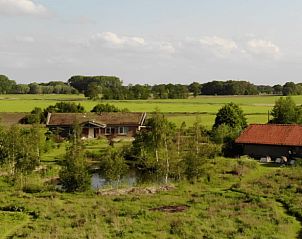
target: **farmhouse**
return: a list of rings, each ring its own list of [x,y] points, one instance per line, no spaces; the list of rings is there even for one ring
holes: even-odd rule
[[[48,113],[46,125],[50,130],[59,134],[64,137],[68,136],[72,131],[73,126],[77,123],[82,127],[82,137],[87,138],[96,138],[102,136],[110,138],[121,137],[133,137],[144,125],[146,117],[146,113],[132,113],[116,112],[114,113],[99,113],[101,114],[93,113]]]
[[[243,145],[243,153],[250,156],[255,157],[269,156],[275,158],[283,156],[288,157],[302,157],[302,125],[296,125],[274,124],[251,124],[246,128],[236,140],[235,143]]]

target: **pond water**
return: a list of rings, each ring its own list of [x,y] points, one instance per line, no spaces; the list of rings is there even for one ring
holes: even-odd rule
[[[101,174],[101,173],[96,172],[92,174],[91,179],[91,187],[96,190],[108,185],[110,185],[114,187],[117,186],[118,182],[116,181],[110,182],[112,181],[107,181]],[[140,177],[139,177],[137,172],[133,169],[132,169],[128,171],[128,172],[119,182],[119,184],[125,185],[131,187],[131,186],[135,186],[139,180]]]
[[[107,181],[97,169],[91,176],[91,185],[92,189],[96,190],[104,187],[105,186],[111,186],[115,187],[119,185],[122,185],[131,187],[135,186],[140,183],[145,182],[164,182],[164,178],[157,179],[159,178],[154,174],[148,173],[144,173],[144,174],[138,170],[134,168],[130,168],[126,175],[122,177],[122,178],[119,182],[115,181]]]

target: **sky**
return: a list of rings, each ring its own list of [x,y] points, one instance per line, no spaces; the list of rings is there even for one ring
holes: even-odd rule
[[[296,0],[99,0],[0,0],[0,72],[19,83],[58,81],[67,81],[72,75],[103,75],[118,76],[126,84],[148,84],[171,83],[189,84],[195,81],[202,83],[214,80],[246,80],[255,84],[276,85],[290,81],[302,83],[302,0]]]

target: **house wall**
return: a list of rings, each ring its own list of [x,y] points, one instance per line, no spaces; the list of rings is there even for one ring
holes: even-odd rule
[[[118,131],[118,127],[119,129],[120,125],[107,125],[109,126],[106,126],[111,128],[111,133],[107,135],[106,128],[102,128],[92,127],[90,128],[86,126],[82,128],[82,137],[89,138],[95,138],[103,136],[108,137],[134,137],[136,134],[138,130],[138,126],[123,126],[128,128],[127,132],[124,134],[120,134]],[[67,127],[63,127],[53,126],[48,128],[52,131],[56,132],[63,137],[69,137],[72,132],[72,131],[71,127],[65,126]]]
[[[136,134],[138,130],[138,127],[136,126],[123,126],[128,128],[127,132],[123,134],[121,134],[118,132],[118,128],[122,126],[114,125],[107,125],[107,128],[111,128],[111,133],[108,133],[108,131],[106,131],[106,128],[102,128],[96,129],[95,130],[96,137],[100,136],[113,137],[134,137]]]
[[[289,154],[289,150],[293,156],[298,156],[302,155],[302,147],[281,146],[267,145],[266,145],[265,145],[246,144],[243,148],[243,153],[247,155],[249,155],[253,157],[260,157],[264,156],[279,157],[284,156],[289,157],[290,153]]]

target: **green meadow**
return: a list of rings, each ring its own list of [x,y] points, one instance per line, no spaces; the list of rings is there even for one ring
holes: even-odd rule
[[[246,158],[238,159],[215,158],[210,161],[209,170],[193,184],[185,181],[171,184],[169,189],[153,193],[146,193],[145,188],[158,188],[160,185],[140,184],[129,193],[122,193],[125,188],[105,188],[102,192],[111,192],[111,194],[99,194],[94,191],[70,194],[57,191],[45,183],[52,175],[53,168],[48,167],[46,172],[29,175],[27,184],[31,191],[20,190],[17,185],[13,187],[4,177],[0,177],[0,238],[113,238],[210,238],[214,239],[229,238],[235,238],[246,239],[251,238],[276,239],[301,238],[301,225],[298,220],[301,216],[301,187],[299,183],[301,179],[301,168],[291,168],[268,167]],[[174,212],[161,210],[165,207],[174,207],[183,207],[183,210]],[[58,150],[51,155],[59,159],[62,152]],[[41,163],[51,163],[45,157]]]
[[[35,107],[45,108],[58,102],[65,101],[79,103],[84,106],[87,111],[90,111],[97,103],[109,103],[121,108],[127,108],[133,112],[151,112],[158,110],[166,114],[167,114],[168,119],[179,125],[184,121],[189,126],[195,121],[197,116],[202,120],[205,126],[210,127],[213,123],[217,112],[225,103],[233,102],[239,105],[243,110],[248,120],[248,123],[266,123],[268,119],[268,113],[272,108],[279,96],[201,96],[194,98],[185,99],[149,100],[97,101],[88,100],[82,95],[57,95],[51,94],[49,95],[0,95],[0,112],[29,112]],[[302,104],[302,96],[293,96],[294,99],[297,104]]]

